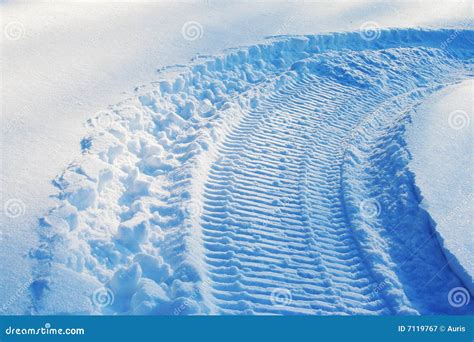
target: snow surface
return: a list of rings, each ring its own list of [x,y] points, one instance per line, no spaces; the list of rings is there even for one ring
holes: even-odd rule
[[[421,106],[413,116],[413,123],[409,126],[407,139],[408,147],[414,157],[409,166],[416,176],[416,183],[420,188],[423,195],[422,205],[430,214],[434,221],[440,238],[440,242],[452,267],[456,271],[473,294],[474,256],[472,248],[474,242],[473,227],[473,188],[474,184],[473,153],[474,130],[472,113],[474,106],[474,81],[471,79],[446,88],[436,93]]]
[[[231,50],[217,57],[202,57],[187,66],[162,70],[162,80],[139,89],[136,94],[89,121],[92,132],[81,141],[83,155],[55,180],[61,203],[40,221],[40,246],[34,252],[34,311],[41,314],[56,313],[60,304],[69,303],[67,313],[144,314],[400,314],[469,312],[473,307],[454,308],[444,299],[449,290],[463,284],[450,269],[433,233],[427,211],[420,207],[420,197],[407,166],[410,158],[404,140],[404,125],[411,109],[440,87],[469,77],[472,31],[399,29],[380,31],[376,42],[356,33],[274,38],[263,44]],[[97,305],[96,290],[101,288],[111,305]],[[459,36],[444,49],[438,48],[456,31]],[[62,278],[64,268],[77,272],[66,281]],[[283,295],[286,305],[274,305]],[[72,293],[63,287],[79,289]]]
[[[235,92],[239,99],[247,91],[264,100],[278,85],[255,87],[253,76],[237,75],[237,84],[202,83],[215,94],[208,102],[180,99],[181,85],[174,83],[164,107],[180,111],[155,123],[154,91],[165,92],[168,82],[149,84],[159,78],[175,81],[182,70],[173,68],[156,75],[155,69],[177,64],[188,65],[191,58],[198,53],[215,56],[228,47],[254,46],[268,36],[286,34],[313,34],[326,31],[358,30],[366,22],[375,22],[376,27],[464,26],[471,5],[463,2],[404,2],[385,4],[370,2],[298,3],[178,2],[111,3],[103,2],[29,2],[5,1],[1,3],[3,28],[12,21],[20,23],[24,34],[19,40],[2,39],[1,180],[1,226],[0,300],[2,313],[29,313],[154,312],[158,303],[174,313],[227,311],[243,312],[239,309],[218,308],[212,282],[203,281],[194,288],[191,269],[208,270],[203,258],[196,257],[207,253],[202,239],[201,224],[193,220],[191,232],[201,232],[195,236],[182,227],[176,206],[188,216],[201,216],[205,210],[203,200],[194,200],[206,187],[207,175],[220,157],[219,143],[245,118],[245,110],[259,106],[259,100],[235,104],[230,108],[216,106],[216,101]],[[166,233],[153,230],[135,214],[147,211],[132,201],[156,190],[149,177],[163,177],[169,174],[192,179],[191,185],[176,189],[165,189],[157,180],[164,199],[150,206],[164,230],[169,226],[174,234],[169,234],[168,256],[160,243]],[[379,292],[387,284],[378,282],[362,290],[374,303],[348,309],[347,302],[359,296],[355,290],[338,307],[341,312],[385,312],[389,310],[417,310],[407,304],[399,284],[394,285],[393,305],[379,305]],[[280,78],[284,70],[303,57],[293,53],[301,47],[297,40],[290,44],[289,56],[281,56],[282,65],[275,64],[276,76],[265,64],[252,66],[251,75]],[[200,147],[208,151],[196,161],[198,166],[190,170],[180,166],[184,159],[173,159],[186,148],[176,143],[181,139],[193,150]],[[94,295],[101,286],[111,289],[117,299],[113,306],[94,305]],[[203,27],[202,36],[195,40],[183,39],[182,24],[195,20]],[[359,50],[358,41],[345,38],[340,41],[323,43],[335,51],[346,48]],[[214,119],[216,136],[209,140],[201,126],[208,117]],[[378,35],[373,44],[377,48],[397,47],[400,41],[396,39],[387,44],[385,32],[382,40]],[[152,125],[173,135],[157,142],[155,132],[144,134]],[[52,239],[42,228],[38,239],[37,233],[39,217],[41,227],[51,225],[60,232]],[[41,218],[49,209],[56,206],[57,187],[61,189],[60,208]],[[316,312],[298,304],[296,308],[286,308],[288,312]],[[75,158],[74,163],[52,185],[51,181]],[[131,167],[124,169],[123,155],[131,158]],[[195,305],[189,299],[203,296],[207,299]],[[200,122],[187,121],[198,110]],[[176,245],[184,245],[183,255],[176,255]],[[337,75],[340,70],[328,65],[328,73]],[[11,215],[8,210],[19,210],[21,215]],[[353,87],[361,81],[354,74]],[[110,137],[110,129],[116,126],[120,126]],[[291,80],[281,80],[284,87]],[[189,248],[197,254],[186,253]],[[149,249],[142,252],[144,243]]]

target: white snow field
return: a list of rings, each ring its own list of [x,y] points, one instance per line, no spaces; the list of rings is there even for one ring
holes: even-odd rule
[[[427,122],[417,122],[421,113],[446,112],[442,107],[428,107],[439,94],[472,80],[473,32],[468,20],[470,4],[463,2],[345,2],[327,3],[149,2],[137,3],[1,1],[3,34],[2,47],[1,188],[0,313],[24,314],[465,314],[474,312],[469,292],[462,305],[452,305],[451,290],[472,288],[472,250],[469,213],[461,202],[473,194],[469,184],[470,168],[458,166],[469,161],[470,135],[456,136],[440,148],[462,149],[445,155],[446,161],[456,161],[456,185],[448,179],[449,168],[442,170],[422,136],[438,139],[430,128],[441,122],[423,115]],[[405,134],[412,121],[421,133]],[[430,181],[442,174],[445,181],[435,185]],[[462,194],[449,190],[462,187]]]
[[[472,276],[474,272],[474,254],[472,250],[473,240],[473,188],[474,184],[473,155],[474,127],[471,123],[474,105],[474,81],[471,79],[446,88],[436,93],[418,109],[417,113],[413,115],[413,123],[409,128],[407,136],[407,142],[413,158],[410,164],[410,168],[416,176],[416,183],[420,189],[424,198],[421,204],[430,214],[436,225],[436,230],[439,234],[440,242],[451,265],[462,278],[473,294],[474,290]]]

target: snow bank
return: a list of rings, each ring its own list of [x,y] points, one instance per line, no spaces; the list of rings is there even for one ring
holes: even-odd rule
[[[473,282],[474,268],[474,255],[472,251],[473,234],[472,229],[473,219],[473,147],[474,135],[472,119],[474,81],[472,79],[451,86],[439,91],[420,106],[412,116],[412,122],[408,127],[407,137],[408,148],[413,158],[409,166],[415,175],[415,179],[423,197],[422,205],[430,214],[441,244],[452,269],[463,279],[464,285],[474,294]]]

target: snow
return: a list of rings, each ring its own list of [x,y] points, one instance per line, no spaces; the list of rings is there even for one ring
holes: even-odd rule
[[[258,110],[270,93],[292,83],[292,74],[287,80],[281,70],[289,70],[294,61],[294,71],[311,69],[313,65],[325,67],[329,78],[339,76],[330,60],[302,61],[311,55],[299,55],[306,38],[291,39],[287,55],[281,56],[272,68],[272,53],[261,55],[257,44],[264,42],[266,36],[357,30],[367,23],[376,27],[463,26],[470,9],[469,3],[445,1],[384,4],[370,2],[302,3],[172,2],[111,3],[103,2],[1,2],[3,37],[2,43],[1,190],[1,261],[0,303],[9,303],[1,312],[14,313],[177,313],[217,312],[218,306],[212,299],[214,289],[212,281],[202,278],[208,266],[202,257],[206,251],[200,219],[205,210],[204,199],[197,196],[204,192],[209,171],[223,163],[223,170],[234,172],[234,165],[225,165],[220,147],[227,135],[237,127],[250,110]],[[190,69],[190,60],[197,54],[206,56],[212,66],[218,55],[227,56],[233,65],[240,65],[242,45],[248,46],[253,65],[242,75],[237,71],[227,74],[237,80],[232,83],[219,78],[197,80],[208,89],[199,98],[192,92],[183,97],[190,85],[177,76]],[[329,49],[361,49],[359,34],[323,40]],[[379,284],[373,284],[368,309],[387,310],[380,306]],[[383,38],[374,40],[374,49],[380,41],[383,48],[400,44],[400,38],[382,32]],[[19,23],[20,39],[5,39],[7,24]],[[205,57],[196,60],[188,76],[205,74]],[[353,87],[366,84],[360,73],[345,69]],[[198,37],[183,34],[184,23],[197,22]],[[278,156],[280,173],[291,168],[291,156]],[[277,72],[275,84],[255,86],[255,81],[274,77],[273,70]],[[254,310],[250,304],[242,300],[235,304],[236,311]],[[398,303],[407,303],[402,290],[388,296]],[[384,274],[395,290],[398,275]],[[287,312],[315,312],[298,305]],[[278,148],[284,153],[298,145],[286,143]],[[272,196],[272,203],[285,204],[289,200]],[[288,121],[280,115],[279,121],[270,120],[269,125]],[[255,232],[255,239],[267,238],[263,232]],[[285,179],[276,179],[275,186],[286,185]],[[461,39],[456,38],[450,48],[454,50]],[[347,313],[348,308],[339,303],[339,310]],[[237,47],[234,54],[223,50]],[[257,175],[265,174],[266,170],[256,170]],[[225,249],[222,255],[236,253]],[[341,60],[350,65],[346,55]],[[187,165],[187,159],[197,164]]]
[[[48,291],[50,276],[65,266],[80,274],[92,276],[113,294],[114,302],[99,312],[118,314],[169,314],[178,310],[181,314],[271,314],[383,314],[450,313],[453,308],[436,300],[461,282],[449,269],[442,268],[446,259],[431,235],[427,215],[420,206],[408,168],[408,157],[403,140],[403,125],[407,110],[447,83],[468,77],[470,52],[468,48],[473,31],[464,31],[444,50],[438,48],[455,30],[380,30],[377,43],[366,39],[360,32],[274,38],[265,43],[232,50],[214,57],[203,57],[168,74],[166,70],[156,84],[138,89],[137,94],[111,108],[107,126],[93,126],[82,155],[54,181],[59,190],[59,203],[41,220],[39,245],[35,284],[46,294],[32,301],[36,312],[50,315],[48,302],[69,302],[63,291]],[[282,288],[295,298],[283,308],[272,304],[272,293]],[[70,306],[70,313],[82,313],[82,307]],[[158,301],[147,299],[160,292]],[[68,287],[83,288],[80,280],[73,286]],[[208,100],[201,111],[202,99]]]
[[[472,228],[473,220],[473,153],[472,141],[474,141],[472,120],[474,81],[471,79],[445,88],[436,93],[419,108],[413,116],[413,121],[408,130],[408,147],[414,157],[409,166],[416,176],[416,183],[420,187],[423,198],[422,204],[432,217],[442,247],[451,266],[464,281],[465,284],[473,294],[474,256],[472,252],[473,236]]]

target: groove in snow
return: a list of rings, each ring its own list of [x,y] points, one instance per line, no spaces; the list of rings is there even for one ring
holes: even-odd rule
[[[102,117],[90,119],[91,135],[82,140],[83,154],[54,181],[60,190],[58,206],[41,219],[39,229],[41,246],[30,254],[37,260],[32,291],[35,313],[174,314],[378,314],[473,313],[472,303],[462,308],[452,308],[447,301],[448,290],[464,284],[449,266],[437,242],[428,213],[419,206],[421,196],[407,167],[410,156],[404,140],[405,125],[411,113],[428,95],[449,84],[471,77],[473,31],[463,30],[445,50],[439,47],[454,32],[450,30],[406,30],[382,30],[379,39],[367,42],[357,32],[271,39],[265,44],[231,50],[221,56],[199,58],[188,66],[162,70],[163,79],[138,91],[137,96],[110,108]]]

